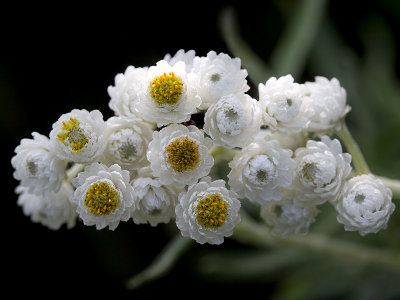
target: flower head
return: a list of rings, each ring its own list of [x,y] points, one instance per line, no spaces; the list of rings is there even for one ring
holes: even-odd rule
[[[51,191],[44,195],[31,194],[27,188],[21,185],[16,188],[16,193],[19,194],[18,205],[21,206],[25,215],[30,217],[33,222],[39,223],[53,230],[57,230],[64,224],[66,224],[67,228],[71,228],[75,226],[77,217],[76,210],[76,205],[69,200],[73,193],[73,189],[70,183],[65,180],[62,184],[60,189],[56,192]]]
[[[316,205],[329,201],[333,203],[337,200],[340,191],[344,182],[350,173],[351,169],[351,155],[347,153],[342,153],[342,148],[340,142],[336,139],[331,140],[328,136],[322,136],[321,141],[308,140],[306,147],[298,148],[295,152],[295,160],[297,164],[296,170],[297,174],[294,185],[299,192],[296,200]]]
[[[50,134],[51,149],[60,159],[74,161],[72,162],[87,163],[92,162],[97,160],[103,152],[105,145],[103,133],[106,127],[103,117],[100,111],[96,110],[89,112],[85,109],[81,110],[74,109],[69,113],[63,114],[54,125]]]
[[[172,124],[159,131],[153,132],[153,139],[150,143],[148,148],[147,157],[154,176],[159,177],[162,184],[169,184],[174,183],[178,185],[187,185],[195,183],[198,179],[207,175],[215,162],[209,153],[212,143],[210,139],[204,137],[203,131],[192,125],[187,127],[180,124]]]
[[[243,93],[247,92],[249,89],[246,78],[248,74],[246,69],[241,69],[241,60],[238,58],[232,58],[228,55],[224,53],[217,54],[215,51],[209,51],[206,57],[194,57],[192,73],[194,76],[194,81],[202,101],[201,106],[198,108],[204,110],[217,101],[222,97],[230,94]]]
[[[21,181],[21,185],[27,188],[27,192],[39,195],[43,194],[45,195],[51,192],[56,192],[60,189],[62,182],[66,176],[66,162],[58,158],[54,153],[50,151],[50,142],[47,137],[36,132],[32,132],[33,139],[22,139],[20,145],[17,146],[15,150],[16,155],[11,159],[11,163],[15,170],[13,175],[15,179]]]
[[[217,102],[211,105],[206,112],[204,120],[204,130],[213,140],[214,144],[230,149],[236,147],[243,147],[259,132],[261,124],[261,112],[257,101],[248,95],[243,93],[244,94],[231,94],[223,97]]]
[[[184,237],[189,237],[202,244],[206,243],[215,244],[219,244],[223,243],[225,237],[232,235],[233,229],[240,221],[239,211],[241,205],[235,194],[227,189],[223,180],[218,180],[211,182],[211,177],[205,177],[199,182],[188,187],[188,191],[179,194],[179,202],[176,208],[176,223],[181,232]]]
[[[99,163],[93,163],[87,166],[83,172],[79,173],[77,177],[73,179],[72,183],[76,188],[72,200],[77,206],[77,211],[84,224],[89,226],[96,225],[96,229],[101,229],[108,226],[110,230],[114,230],[118,225],[120,221],[127,221],[130,216],[130,210],[136,198],[134,191],[130,183],[129,172],[121,169],[119,165],[115,164],[109,167]]]
[[[392,202],[392,191],[384,185],[380,179],[371,174],[363,175],[354,177],[345,182],[340,199],[335,203],[335,207],[338,213],[337,219],[339,223],[343,224],[346,231],[357,231],[363,236],[369,233],[375,233],[382,229],[386,229],[389,219],[396,206]]]

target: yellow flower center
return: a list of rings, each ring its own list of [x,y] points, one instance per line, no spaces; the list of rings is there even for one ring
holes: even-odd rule
[[[196,169],[195,168],[199,165],[200,159],[199,145],[195,141],[190,139],[190,138],[186,136],[184,137],[180,137],[171,142],[165,149],[165,153],[168,155],[167,162],[172,169],[178,172],[183,172]]]
[[[177,76],[172,72],[167,74],[165,73],[160,76],[156,77],[152,81],[149,86],[151,96],[155,102],[158,106],[173,105],[179,102],[183,93],[183,86],[184,84],[181,78]]]
[[[119,196],[117,191],[106,182],[101,182],[99,183],[95,183],[90,186],[86,193],[86,196],[84,202],[85,206],[87,206],[90,212],[96,216],[107,215],[114,211],[116,209],[120,202]]]
[[[66,140],[70,146],[73,153],[76,152],[81,152],[83,148],[88,142],[88,140],[79,126],[80,123],[76,119],[71,117],[67,122],[61,122],[63,123],[63,127],[61,127],[61,130],[66,131],[57,135],[57,139],[64,143]]]
[[[227,211],[229,207],[229,203],[224,201],[222,196],[217,193],[207,195],[207,196],[201,199],[197,205],[196,210],[196,219],[199,225],[207,229],[211,228],[216,229],[222,226],[227,216]]]

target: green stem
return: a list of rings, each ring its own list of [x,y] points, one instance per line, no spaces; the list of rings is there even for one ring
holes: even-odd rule
[[[380,178],[386,186],[392,190],[392,198],[395,199],[400,199],[400,180],[388,178],[382,176],[378,176],[378,178]]]
[[[293,236],[286,238],[273,235],[268,227],[252,220],[243,213],[241,223],[236,226],[234,233],[233,238],[242,243],[260,247],[296,247],[308,251],[334,257],[346,258],[350,261],[371,265],[400,270],[400,253],[388,249],[374,248],[340,240],[321,235],[309,233],[304,236]]]
[[[345,121],[343,119],[342,123],[341,130],[337,132],[338,135],[344,144],[347,150],[352,156],[352,161],[356,171],[358,175],[365,174],[370,174],[371,172],[367,163],[359,146],[353,137],[347,126]]]
[[[84,170],[85,165],[83,164],[81,164],[75,163],[71,168],[67,170],[67,177],[68,181],[70,181],[77,176],[77,174]]]
[[[126,282],[126,287],[131,290],[135,289],[141,286],[146,283],[159,278],[163,276],[169,272],[178,260],[183,253],[189,249],[189,247],[193,244],[193,240],[188,238],[183,238],[181,234],[177,234],[162,251],[156,258],[146,269],[134,276]]]

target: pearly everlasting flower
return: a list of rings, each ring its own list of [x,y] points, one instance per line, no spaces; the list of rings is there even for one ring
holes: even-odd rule
[[[347,153],[342,153],[342,148],[339,140],[335,139],[331,140],[328,136],[322,136],[321,141],[308,140],[306,147],[298,148],[295,152],[295,160],[297,164],[296,171],[297,175],[294,181],[294,186],[299,192],[296,200],[310,204],[321,204],[327,201],[331,201],[333,203],[338,199],[340,191],[344,182],[350,173],[351,169],[351,155]]]
[[[181,61],[185,62],[186,68],[186,72],[190,72],[193,66],[193,61],[196,56],[194,50],[190,50],[186,52],[182,49],[181,49],[176,52],[174,56],[171,56],[171,54],[166,54],[163,60],[168,61],[169,65],[174,66],[177,62]]]
[[[308,233],[309,227],[315,220],[318,211],[315,205],[305,205],[302,203],[293,200],[293,194],[290,192],[285,192],[281,201],[275,202],[276,201],[266,203],[261,207],[260,214],[262,218],[268,225],[272,227],[272,233],[276,235],[281,235],[285,237],[295,234],[304,234]]]
[[[144,88],[143,83],[146,77],[148,68],[147,67],[141,68],[136,68],[132,66],[128,66],[124,73],[120,73],[115,76],[115,81],[114,86],[110,85],[107,89],[107,91],[110,97],[109,106],[114,112],[118,116],[137,117],[141,115],[135,110],[136,104]]]
[[[308,139],[307,135],[304,131],[298,132],[289,132],[273,131],[267,128],[262,128],[259,132],[255,137],[254,140],[278,140],[282,148],[286,148],[295,151],[297,148],[305,146]]]
[[[182,236],[191,238],[202,244],[206,243],[215,244],[219,244],[223,243],[225,237],[232,235],[234,227],[240,222],[239,210],[241,205],[235,194],[227,189],[223,180],[218,180],[211,182],[211,177],[206,177],[199,182],[188,187],[188,191],[179,194],[179,203],[176,207],[176,223],[181,232]]]
[[[232,58],[228,55],[224,53],[217,54],[215,51],[209,51],[206,57],[194,57],[192,73],[194,76],[194,81],[202,101],[201,106],[198,108],[205,111],[209,106],[217,102],[222,97],[230,94],[243,93],[247,92],[249,89],[246,78],[248,74],[246,69],[241,69],[241,60],[238,58]]]
[[[66,162],[58,158],[54,153],[50,151],[50,142],[47,137],[36,132],[32,132],[33,139],[22,139],[20,145],[17,146],[15,150],[16,155],[11,159],[11,163],[15,170],[13,175],[15,179],[20,181],[22,186],[26,187],[28,192],[32,194],[45,195],[52,192],[56,192],[60,189],[62,182],[66,177]]]
[[[378,178],[371,174],[366,175],[364,174],[350,179],[344,184],[340,199],[335,205],[338,214],[337,219],[339,223],[343,224],[346,231],[357,231],[363,236],[370,233],[376,233],[382,229],[386,229],[389,219],[396,206],[392,202],[392,191]]]
[[[130,216],[130,211],[136,198],[133,188],[130,183],[129,172],[121,169],[119,165],[115,164],[109,167],[100,163],[93,163],[85,167],[84,171],[78,174],[78,176],[71,181],[76,188],[72,200],[77,206],[77,212],[85,225],[91,226],[95,225],[97,229],[102,229],[108,226],[110,230],[114,230],[119,225],[120,221],[127,221]]]
[[[152,138],[153,129],[150,124],[136,117],[111,117],[106,121],[107,127],[104,134],[106,145],[102,158],[102,162],[108,165],[111,165],[115,163],[119,164],[123,169],[130,170],[136,170],[148,164],[146,156],[148,145]]]
[[[81,110],[75,109],[68,113],[64,114],[59,118],[57,122],[53,124],[50,134],[50,143],[51,150],[61,159],[81,163],[87,163],[96,161],[104,151],[105,143],[103,133],[106,127],[103,117],[100,111],[96,110],[89,112],[84,109]]]
[[[260,83],[258,87],[259,95],[259,102],[261,107],[264,125],[268,125],[273,130],[278,130],[284,132],[292,131],[293,132],[298,132],[304,130],[308,123],[308,116],[303,107],[303,103],[304,85],[296,83],[291,75],[288,75],[277,78],[272,76],[265,84]]]
[[[350,110],[350,106],[347,105],[346,100],[346,90],[342,87],[337,79],[333,78],[330,80],[321,76],[317,76],[313,82],[306,82],[305,85],[306,88],[305,93],[304,104],[310,119],[307,130],[314,132],[327,132],[334,129],[339,130],[341,126],[340,122]]]
[[[295,162],[291,157],[293,151],[281,148],[277,140],[266,141],[268,140],[257,140],[245,147],[238,153],[234,156],[233,160],[229,163],[230,171],[228,175],[229,180],[228,183],[232,191],[236,192],[240,198],[246,198],[253,202],[261,204],[273,200],[278,201],[282,199],[281,189],[290,187],[295,176]]]
[[[69,200],[73,193],[73,188],[69,182],[64,181],[58,191],[56,192],[51,191],[45,195],[31,194],[26,186],[19,185],[16,189],[16,193],[20,195],[17,202],[19,206],[21,206],[25,215],[31,218],[32,222],[39,223],[53,230],[58,230],[65,223],[68,229],[69,229],[75,226],[77,217],[76,210],[76,205]]]
[[[180,124],[172,124],[159,131],[153,132],[153,139],[150,143],[148,148],[147,157],[154,176],[159,177],[161,183],[166,184],[187,185],[195,183],[200,178],[209,174],[210,170],[214,163],[214,159],[209,153],[212,143],[211,139],[204,137],[204,132],[193,125],[187,127]]]
[[[204,130],[213,140],[214,144],[230,149],[237,147],[243,147],[259,132],[261,125],[261,112],[257,101],[248,95],[246,94],[231,94],[221,98],[220,100],[209,107],[204,118]]]
[[[168,223],[173,218],[175,218],[175,207],[178,201],[178,194],[183,191],[183,188],[179,188],[173,184],[171,185],[165,185],[161,184],[159,179],[153,176],[151,169],[149,167],[145,167],[139,170],[138,175],[132,182],[132,185],[135,191],[137,197],[135,209],[132,209],[131,214],[133,221],[137,224],[144,224],[148,223],[152,226],[155,226],[161,223]]]
[[[143,83],[143,91],[135,108],[143,119],[150,122],[156,122],[158,127],[174,123],[179,123],[189,121],[192,114],[195,113],[201,102],[201,98],[197,95],[193,85],[187,75],[185,62],[179,61],[172,66],[166,60],[160,60],[155,66],[151,66],[148,70],[147,75]]]

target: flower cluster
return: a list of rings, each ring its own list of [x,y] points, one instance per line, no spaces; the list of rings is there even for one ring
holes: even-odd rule
[[[270,78],[264,83],[258,84],[258,98],[250,97],[246,70],[242,68],[240,59],[212,51],[205,56],[196,56],[195,51],[179,50],[174,56],[168,54],[154,65],[147,67],[128,66],[124,73],[116,75],[114,84],[108,87],[109,105],[114,115],[105,121],[101,112],[75,109],[58,117],[48,137],[33,131],[33,139],[23,139],[15,149],[16,155],[10,160],[15,170],[13,177],[21,183],[15,190],[19,195],[18,203],[26,215],[52,229],[58,229],[64,224],[71,229],[79,219],[86,225],[114,230],[120,223],[131,219],[136,224],[148,224],[152,226],[173,221],[184,236],[189,237],[200,243],[221,244],[241,221],[240,215],[241,203],[246,199],[260,206],[260,215],[276,234],[286,236],[296,233],[305,234],[318,215],[317,206],[328,202],[335,206],[338,213],[337,219],[346,230],[357,231],[361,234],[374,233],[385,227],[394,208],[391,198],[391,191],[374,175],[351,176],[351,155],[343,152],[340,141],[332,137],[351,108],[346,103],[346,92],[336,78],[316,77],[313,82],[296,83],[291,75]],[[212,153],[216,147],[231,150],[235,153],[229,163],[228,182],[210,175],[215,163]]]

